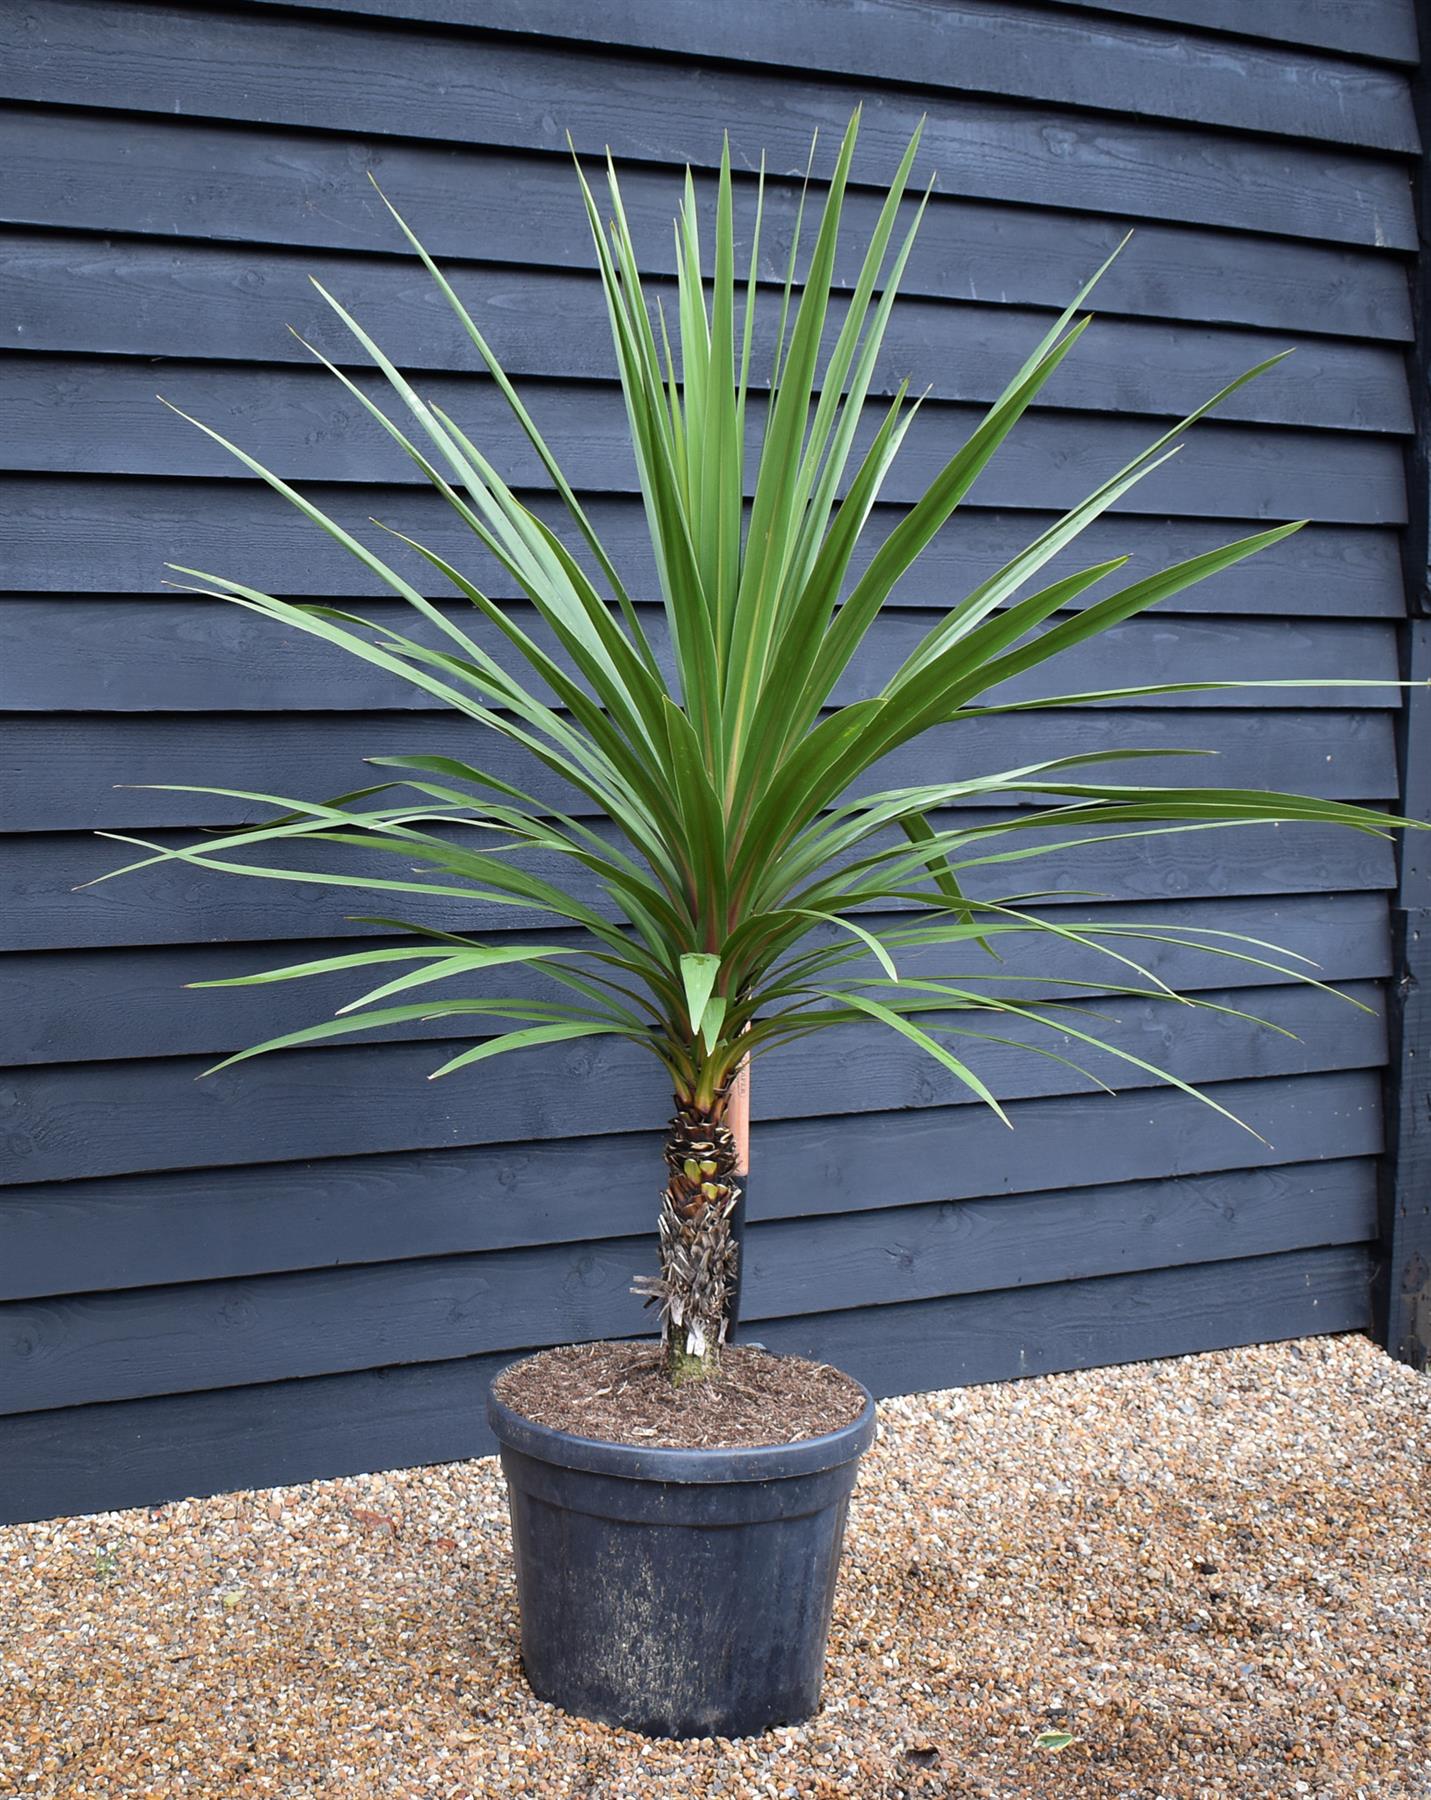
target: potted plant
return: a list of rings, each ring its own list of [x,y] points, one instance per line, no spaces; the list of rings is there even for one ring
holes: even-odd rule
[[[880,765],[931,727],[972,718],[1249,683],[1176,683],[1009,699],[1006,683],[1297,530],[1285,523],[1120,585],[1121,557],[1045,579],[1046,565],[1174,452],[1186,428],[1265,367],[1235,379],[936,619],[895,670],[848,698],[847,679],[881,607],[1081,337],[1087,284],[913,505],[870,548],[870,513],[918,406],[902,383],[865,430],[880,345],[928,195],[897,230],[919,141],[908,144],[837,322],[831,308],[837,237],[859,119],[844,134],[803,273],[796,226],[763,388],[753,378],[764,173],[758,183],[747,275],[737,278],[730,152],[720,162],[712,245],[703,244],[690,174],[677,227],[677,298],[670,322],[648,303],[613,168],[608,232],[580,168],[660,590],[658,609],[631,591],[480,330],[418,240],[394,211],[543,465],[568,520],[560,534],[527,506],[453,417],[427,403],[337,299],[318,289],[392,388],[391,411],[321,354],[319,358],[458,515],[541,628],[491,598],[487,580],[408,538],[404,574],[211,426],[199,426],[348,551],[416,614],[411,636],[336,607],[301,604],[191,569],[193,588],[309,634],[416,686],[472,723],[473,757],[378,756],[379,783],[327,802],[201,787],[279,816],[148,857],[254,876],[521,908],[578,935],[575,941],[482,939],[386,917],[364,921],[399,939],[240,978],[258,984],[342,971],[379,978],[332,1019],[258,1044],[221,1063],[427,1019],[471,1024],[477,1039],[433,1070],[444,1078],[506,1052],[609,1033],[656,1056],[676,1097],[658,1220],[659,1269],[638,1284],[659,1313],[661,1346],[535,1360],[499,1381],[490,1409],[511,1487],[527,1672],[538,1692],[573,1709],[657,1733],[746,1733],[815,1708],[846,1503],[873,1417],[859,1385],[746,1349],[723,1354],[736,1261],[737,1141],[730,1113],[743,1071],[773,1049],[849,1023],[888,1027],[1003,1117],[966,1046],[994,1038],[1067,1063],[1089,1051],[1196,1092],[1096,1029],[1070,1000],[1028,999],[1000,966],[1000,942],[1054,937],[1101,958],[1108,977],[1052,985],[1193,1006],[1137,961],[1138,940],[1174,941],[1311,980],[1261,940],[1164,925],[1070,924],[1040,914],[1017,872],[1104,833],[1172,833],[1264,821],[1317,821],[1384,833],[1385,814],[1313,797],[1211,786],[1147,786],[1097,778],[1130,750],[1085,750],[986,774],[957,769],[910,787],[880,782]],[[294,844],[393,859],[386,877],[284,863]],[[595,1415],[580,1404],[614,1390],[664,1423],[636,1429],[615,1401]],[[434,572],[463,617],[425,595]],[[732,1420],[755,1382],[756,1424]],[[490,769],[480,744],[509,753]]]

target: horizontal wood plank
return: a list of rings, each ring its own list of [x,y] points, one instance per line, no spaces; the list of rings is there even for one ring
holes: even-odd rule
[[[643,1302],[630,1291],[633,1276],[654,1262],[654,1237],[582,1245],[527,1247],[485,1255],[419,1259],[397,1264],[283,1274],[253,1281],[209,1283],[12,1303],[0,1307],[0,1387],[7,1413],[438,1359],[541,1343],[585,1341],[638,1335],[644,1328]]]
[[[1244,0],[1052,0],[1056,4],[1086,12],[1119,14],[1142,21],[1154,19],[1208,30],[1262,38],[1284,44],[1305,45],[1403,64],[1417,62],[1418,48],[1414,0],[1280,0],[1276,6],[1247,7]]]
[[[48,1412],[0,1416],[0,1524],[105,1510],[240,1488],[302,1482],[333,1475],[496,1453],[484,1416],[487,1385],[514,1357],[501,1355],[364,1373]]]
[[[13,105],[0,118],[0,157],[13,177],[0,195],[0,219],[13,224],[182,239],[189,254],[205,243],[241,244],[252,269],[264,265],[250,245],[297,246],[305,263],[325,250],[353,250],[409,260],[409,248],[361,174],[371,169],[435,256],[538,268],[594,268],[589,227],[568,159],[521,148],[483,148],[231,126],[190,116],[115,115]],[[1136,239],[1098,286],[1100,313],[1235,324],[1397,341],[1413,336],[1405,265],[1382,251],[1153,221],[1139,224]],[[908,295],[1061,308],[1125,233],[1124,202],[1115,198],[1108,213],[1060,210],[970,198],[935,190],[903,282]],[[635,164],[622,171],[623,198],[645,268],[674,273],[670,226],[675,192],[671,169]],[[802,184],[773,174],[766,186],[759,273],[764,280],[783,282]],[[856,188],[848,197],[835,281],[851,287],[878,211],[878,195]],[[746,220],[753,216],[754,177],[736,169],[741,256],[747,255]],[[256,313],[269,305],[266,281],[246,288]],[[697,199],[710,218],[709,180]]]
[[[385,591],[352,557],[278,497],[248,482],[0,475],[0,503],[12,529],[0,585],[18,594],[161,594],[173,560],[285,596],[368,597]],[[1335,617],[1400,618],[1405,602],[1398,533],[1390,529],[1313,523],[1263,553],[1161,604],[1160,614],[1182,612]],[[1045,530],[1057,515],[1030,510],[991,510],[977,505],[978,487],[937,535],[895,592],[901,606],[947,608]],[[438,495],[417,489],[308,483],[304,492],[339,524],[381,553],[393,554],[391,542],[371,525],[372,516],[428,546],[460,569],[476,572],[480,560],[470,530]],[[1131,555],[1139,574],[1215,548],[1245,533],[1233,523],[1119,513],[1093,523],[1050,568],[1050,577],[1120,555]],[[639,500],[583,495],[583,504],[631,593],[659,592]],[[874,510],[852,569],[858,573],[901,515],[886,504]],[[422,591],[441,597],[445,584],[413,553],[397,565]],[[560,536],[570,539],[570,528],[542,496],[523,496]],[[493,567],[490,594],[514,600],[514,583]]]
[[[153,1503],[177,1497],[490,1454],[494,1448],[482,1411],[486,1386],[510,1357],[496,1356],[0,1418],[0,1521]],[[1369,1319],[1370,1260],[1364,1248],[1349,1246],[1254,1259],[934,1301],[764,1325],[763,1338],[776,1351],[830,1356],[881,1395],[911,1391],[910,1383],[945,1386],[1014,1378],[1023,1374],[1190,1353],[1311,1333],[1362,1329]]]
[[[740,1317],[753,1330],[767,1319],[1027,1286],[1334,1244],[1370,1241],[1376,1234],[1376,1169],[1371,1160],[1346,1161],[1131,1183],[1048,1193],[893,1208],[821,1220],[816,1228],[804,1220],[761,1225],[745,1234]]]
[[[0,755],[15,772],[16,787],[0,800],[0,829],[12,832],[223,824],[278,816],[258,803],[148,790],[146,784],[193,783],[250,792],[319,800],[357,789],[375,778],[364,757],[437,753],[471,760],[479,746],[481,767],[576,815],[591,814],[594,803],[577,796],[518,746],[454,713],[152,716],[133,714],[0,720]],[[1365,801],[1395,796],[1397,780],[1391,718],[1383,713],[1336,711],[1184,711],[1129,708],[1102,712],[1088,708],[978,718],[932,728],[916,742],[885,757],[857,785],[863,791],[1008,769],[1063,755],[1129,748],[1148,754],[1101,777],[1173,786],[1203,783],[1263,787]],[[329,846],[328,868],[353,866],[349,849]],[[1183,749],[1216,752],[1212,757],[1177,755]]]
[[[154,389],[291,480],[421,483],[421,472],[325,370],[171,362],[160,373],[145,363],[96,358],[80,362],[14,353],[0,357],[0,398],[6,429],[0,440],[0,467],[23,473],[62,472],[250,479],[233,455],[157,402]],[[1124,495],[1119,510],[1265,520],[1299,518],[1359,524],[1402,524],[1407,513],[1401,445],[1378,436],[1202,423],[1173,460]],[[1046,410],[1026,416],[979,478],[980,501],[990,507],[1074,506],[1158,439],[1158,428],[1145,421]],[[611,493],[638,492],[623,403],[614,384],[549,384],[528,400],[573,488]],[[423,398],[456,417],[505,480],[518,487],[545,481],[536,455],[493,384],[444,374],[422,382]],[[984,416],[976,408],[930,401],[913,421],[882,490],[889,501],[914,501]],[[884,408],[871,403],[855,437],[856,460],[877,428]],[[378,399],[381,382],[362,382]]]
[[[680,67],[596,49],[506,42],[496,81],[488,42],[411,29],[396,33],[348,19],[287,20],[280,38],[267,17],[113,0],[98,12],[80,0],[32,0],[24,14],[0,15],[0,97],[31,102],[107,108],[409,137],[419,116],[424,134],[453,142],[565,151],[568,132],[580,152],[601,156],[609,144],[619,160],[669,163],[696,154],[691,116],[722,121],[748,167],[763,148],[775,170],[804,171],[814,126],[837,135],[862,92],[859,87],[777,71]],[[929,97],[885,89],[866,95],[861,180],[887,181],[920,115],[928,114],[918,178],[935,168],[958,169],[960,192],[985,198],[1014,199],[1403,249],[1416,245],[1408,172],[1403,164],[1326,148],[1260,141],[1209,130],[984,99]],[[703,154],[708,167],[719,154],[719,132],[712,127]]]
[[[221,991],[183,992],[186,982],[235,978],[262,968],[317,959],[343,949],[341,942],[312,941],[276,947],[253,945],[82,951],[0,957],[0,1066],[218,1052],[239,1043],[262,1041],[335,1014],[339,1007],[377,984],[371,971]],[[1282,979],[1277,967],[1296,966],[1330,980],[1384,976],[1389,966],[1386,901],[1375,893],[1264,900],[1222,900],[1113,908],[1079,904],[1074,911],[1078,926],[1135,926],[1168,936],[1122,947],[1148,970],[1173,987],[1272,986]],[[1028,975],[1020,993],[1059,997],[1059,980],[1120,981],[1129,971],[1066,938],[1009,936],[1000,944],[1001,975]],[[918,947],[900,955],[901,972],[912,977],[981,968],[982,951],[961,955],[936,945]],[[491,970],[477,985],[483,994],[552,993],[539,975],[515,966]],[[445,1037],[469,1031],[472,1023],[445,1019],[399,1028],[401,1038]],[[1262,961],[1240,961],[1191,948],[1183,933],[1203,934],[1205,940]],[[1280,956],[1208,933],[1242,933],[1280,946]],[[579,944],[571,933],[545,932],[537,941]],[[847,972],[879,972],[872,959],[860,958]],[[870,915],[870,924],[896,924],[899,915]],[[810,942],[832,935],[818,928]]]
[[[655,1129],[665,1122],[669,1104],[657,1062],[637,1045],[595,1037],[496,1059],[474,1080],[470,1072],[435,1083],[424,1079],[444,1057],[432,1045],[323,1046],[259,1058],[201,1082],[202,1058],[30,1067],[9,1072],[4,1088],[8,1154],[4,1185],[159,1170],[515,1141],[588,1133]],[[1246,1079],[1378,1066],[1385,1058],[1385,1030],[1375,985],[1352,981],[1342,990],[1371,1011],[1302,987],[1261,991],[1255,1012],[1276,1031],[1216,1011],[1132,998],[1119,1000],[1116,1022],[1101,1025],[1110,1042],[1188,1081]],[[829,1033],[816,1059],[802,1046],[770,1052],[755,1090],[755,1118],[823,1116],[958,1104],[968,1092],[904,1038],[873,1024]],[[1157,1077],[1054,1032],[1011,1020],[1003,1032],[1010,1044],[974,1042],[966,1047],[990,1087],[1009,1100],[1078,1091],[1088,1079],[1023,1047],[1023,1039],[1093,1065],[1115,1086],[1126,1091],[1155,1085]],[[603,1095],[595,1127],[588,1095]]]
[[[0,599],[0,712],[317,712],[371,709],[439,710],[436,697],[317,638],[215,599],[130,600]],[[1182,617],[1155,613],[1122,625],[987,693],[1001,701],[1159,683],[1268,680],[1397,682],[1399,675],[1397,637],[1389,623]],[[887,606],[831,695],[841,705],[876,694],[931,627],[928,612]],[[1395,709],[1401,693],[1393,685],[1367,688],[1223,689],[1140,702],[1141,706]],[[486,652],[546,696],[547,689],[503,636],[469,607],[448,607],[448,617]],[[443,648],[449,641],[418,613],[397,600],[365,604],[362,615],[379,626]],[[643,606],[642,625],[675,689],[676,680],[664,612]],[[507,614],[551,653],[556,644],[533,609],[514,604]],[[1130,580],[1126,569],[1102,589]]]
[[[634,1237],[336,1269],[0,1304],[0,1387],[10,1412],[21,1412],[491,1353],[543,1342],[575,1342],[640,1335],[647,1317],[630,1281],[654,1259],[654,1233]],[[746,1236],[740,1317],[749,1330],[775,1318],[1013,1288],[1365,1241],[1375,1233],[1375,1171],[1369,1162],[1346,1161],[1005,1198],[888,1209],[824,1221],[816,1237],[807,1223],[752,1226]]]
[[[855,1374],[878,1395],[917,1388],[958,1386],[1321,1333],[1364,1329],[1369,1317],[1370,1253],[1358,1245],[1291,1252],[1282,1256],[1056,1285],[762,1324],[761,1338],[776,1352],[835,1362]]]
[[[79,1181],[17,1186],[0,1194],[0,1299],[9,1300],[462,1254],[650,1232],[658,1159],[654,1135],[646,1133]],[[990,1113],[961,1108],[816,1120],[768,1120],[756,1124],[745,1208],[750,1222],[813,1219],[803,1242],[818,1254],[826,1218],[892,1206],[1085,1187],[1378,1154],[1382,1146],[1381,1094],[1375,1071],[1351,1071],[1258,1081],[1213,1083],[1207,1090],[1222,1106],[1255,1124],[1263,1139],[1208,1128],[1206,1109],[1171,1087],[1123,1095],[1058,1096],[1010,1103],[1011,1133]]]
[[[249,881],[173,863],[93,886],[86,885],[120,866],[119,846],[91,835],[52,833],[12,839],[0,864],[0,948],[19,951],[127,945],[308,939],[366,932],[348,917],[354,902],[318,884]],[[1092,842],[1053,861],[1023,865],[1043,889],[1084,902],[1090,892],[1114,900],[1179,899],[1191,895],[1279,895],[1394,887],[1394,851],[1387,841],[1333,826],[1262,827]],[[548,921],[516,911],[451,899],[407,895],[403,917],[443,930],[531,929]],[[990,899],[1012,891],[1010,879],[997,869],[971,871],[968,887],[973,897]],[[161,846],[184,843],[187,835],[157,833]],[[941,828],[955,828],[957,816],[941,816]]]
[[[665,52],[669,55],[800,69],[905,85],[917,70],[920,85],[942,91],[1005,96],[1246,129],[1251,118],[1262,131],[1413,153],[1419,144],[1405,75],[1320,56],[1292,59],[1285,46],[1276,50],[1090,14],[1064,16],[1040,6],[1001,3],[996,9],[972,0],[785,0],[776,8],[754,0],[729,0],[717,11],[690,0],[625,0],[617,7],[604,0],[314,0],[295,0],[304,11],[500,32]],[[293,0],[260,0],[290,10]]]
[[[407,370],[480,372],[483,364],[439,291],[415,259],[334,257],[273,250],[262,252],[4,232],[0,246],[9,274],[6,344],[24,351],[311,365],[313,357],[291,328],[341,366],[368,367],[367,355],[313,289],[310,277],[350,307],[374,339]],[[1188,414],[1236,372],[1284,349],[1285,334],[1100,319],[1043,390],[1042,403],[1058,408],[1167,416]],[[592,276],[530,269],[474,269],[470,264],[446,270],[509,375],[608,381],[616,374],[600,283]],[[899,379],[939,400],[991,402],[1050,323],[1046,314],[1010,305],[904,297],[891,315],[874,392],[892,394]],[[1353,431],[1408,433],[1411,423],[1404,359],[1397,348],[1318,338],[1302,341],[1294,362],[1239,391],[1221,409],[1222,418]],[[758,294],[753,343],[754,386],[761,392],[773,355],[782,292],[773,285]],[[675,284],[655,280],[649,297],[674,317]],[[827,355],[846,314],[840,303],[832,307],[824,343]]]

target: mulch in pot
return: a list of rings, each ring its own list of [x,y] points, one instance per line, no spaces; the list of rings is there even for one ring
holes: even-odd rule
[[[854,1380],[827,1365],[742,1344],[723,1348],[718,1378],[673,1388],[664,1371],[658,1345],[604,1342],[557,1348],[513,1364],[495,1379],[494,1392],[507,1406],[534,1423],[587,1438],[654,1448],[723,1449],[794,1442],[830,1433],[855,1421],[864,1405],[864,1394]]]

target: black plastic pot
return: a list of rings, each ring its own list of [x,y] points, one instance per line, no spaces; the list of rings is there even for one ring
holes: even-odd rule
[[[534,1693],[570,1712],[658,1737],[745,1736],[811,1716],[818,1704],[838,1563],[857,1460],[874,1437],[874,1405],[867,1394],[860,1417],[835,1433],[794,1443],[723,1450],[645,1448],[584,1438],[531,1423],[491,1396],[487,1415],[499,1441],[512,1518],[525,1673]]]

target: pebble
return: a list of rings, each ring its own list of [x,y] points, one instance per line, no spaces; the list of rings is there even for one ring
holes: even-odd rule
[[[569,1717],[529,1696],[520,1672],[505,1493],[493,1458],[0,1529],[0,1795],[50,1800],[497,1800],[754,1800],[921,1800],[1282,1800],[1423,1800],[1431,1789],[1431,1382],[1350,1335],[888,1400],[853,1502],[821,1714],[756,1739],[665,1744]]]

